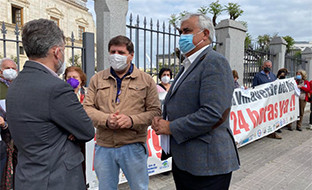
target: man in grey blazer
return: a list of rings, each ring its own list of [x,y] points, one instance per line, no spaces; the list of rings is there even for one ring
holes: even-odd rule
[[[170,135],[170,150],[172,155],[173,161],[172,171],[177,189],[197,190],[206,189],[228,189],[230,183],[232,171],[239,169],[239,157],[231,130],[229,126],[229,114],[231,106],[232,95],[234,88],[234,83],[231,69],[227,61],[224,57],[213,50],[211,42],[214,36],[214,28],[209,18],[203,15],[197,14],[192,14],[184,16],[181,21],[180,35],[179,45],[186,58],[183,62],[184,65],[179,72],[166,97],[164,104],[163,119],[155,117],[152,126],[157,134],[165,134]]]
[[[12,137],[18,150],[18,161],[15,178],[15,190],[85,190],[86,188],[81,164],[84,159],[78,143],[88,141],[94,137],[94,129],[91,121],[83,109],[82,105],[78,101],[72,87],[61,79],[59,79],[57,74],[62,74],[66,66],[64,59],[65,39],[63,33],[56,24],[52,21],[44,19],[29,21],[23,28],[22,37],[23,46],[29,59],[25,64],[23,69],[10,86],[6,99],[7,119]]]

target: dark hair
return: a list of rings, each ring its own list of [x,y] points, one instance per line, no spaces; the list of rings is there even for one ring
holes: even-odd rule
[[[134,53],[134,48],[133,44],[129,38],[125,36],[120,35],[118,36],[117,36],[113,38],[109,41],[108,47],[108,51],[109,51],[111,46],[113,45],[118,46],[125,45],[127,50],[130,52],[128,53]]]
[[[86,80],[86,75],[82,70],[80,67],[74,66],[70,66],[72,67],[67,67],[64,74],[64,78],[66,79],[68,72],[76,71],[79,75],[81,80],[81,86],[85,86],[86,82],[87,78]]]
[[[277,74],[277,78],[279,78],[282,73],[284,73],[286,77],[287,73],[288,75],[288,70],[286,68],[283,68],[279,69]]]
[[[171,69],[167,68],[163,68],[159,71],[159,75],[158,76],[160,80],[162,75],[165,71],[169,71],[170,73],[170,79],[172,79],[172,73]]]
[[[42,58],[46,57],[49,50],[51,48],[54,46],[63,46],[65,42],[65,37],[62,30],[56,25],[53,21],[45,19],[40,19],[36,20],[33,20],[26,23],[23,29],[22,34],[22,43],[28,57],[35,58]]]
[[[237,77],[238,78],[239,78],[238,73],[236,70],[232,70],[233,78]]]

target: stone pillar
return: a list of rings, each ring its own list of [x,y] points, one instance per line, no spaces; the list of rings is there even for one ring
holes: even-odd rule
[[[279,37],[274,37],[271,41],[269,45],[270,54],[273,54],[272,58],[271,58],[273,70],[272,71],[275,75],[278,71],[278,70],[285,67],[285,61],[286,47],[287,43],[282,37],[278,36]]]
[[[243,85],[244,61],[244,45],[246,34],[247,29],[239,22],[230,19],[226,19],[219,22],[215,29],[216,33],[216,40],[218,43],[216,47],[216,50],[227,58],[227,60],[228,60],[232,70],[237,70],[239,77],[238,81],[240,85]]]
[[[108,68],[108,43],[110,39],[118,35],[126,35],[126,16],[128,9],[128,0],[95,0],[94,6],[96,14],[96,32],[97,54],[97,71],[99,71]]]
[[[308,79],[309,81],[312,80],[312,49],[308,47],[307,48],[306,47],[302,53],[302,59],[306,60],[306,68],[305,68],[307,72],[308,76]]]

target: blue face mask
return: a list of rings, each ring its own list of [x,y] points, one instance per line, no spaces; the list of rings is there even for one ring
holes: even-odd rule
[[[302,76],[300,75],[296,75],[296,79],[299,80],[303,79],[302,78]]]
[[[198,45],[202,42],[203,42],[203,40],[201,41],[196,45],[193,44],[193,37],[202,32],[203,31],[201,31],[194,35],[192,34],[183,34],[180,36],[179,43],[180,50],[185,54],[191,51],[192,50]]]

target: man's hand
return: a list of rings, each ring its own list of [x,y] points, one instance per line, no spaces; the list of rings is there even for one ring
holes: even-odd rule
[[[170,126],[169,128],[170,123],[169,121],[162,119],[159,117],[154,117],[153,121],[152,122],[152,128],[156,133],[158,135],[163,134],[167,135],[171,135]]]
[[[122,129],[127,128],[131,128],[132,126],[132,122],[130,117],[126,115],[122,114],[116,116],[117,120],[117,125]]]
[[[107,121],[108,128],[113,129],[119,129],[120,127],[118,125],[117,121],[117,117],[116,117],[119,113],[119,111],[116,111],[118,112],[109,115]]]
[[[68,137],[69,140],[71,141],[75,141],[77,139],[73,136],[75,135],[70,134]]]
[[[3,117],[0,116],[0,127],[4,127],[5,126],[5,122]]]

